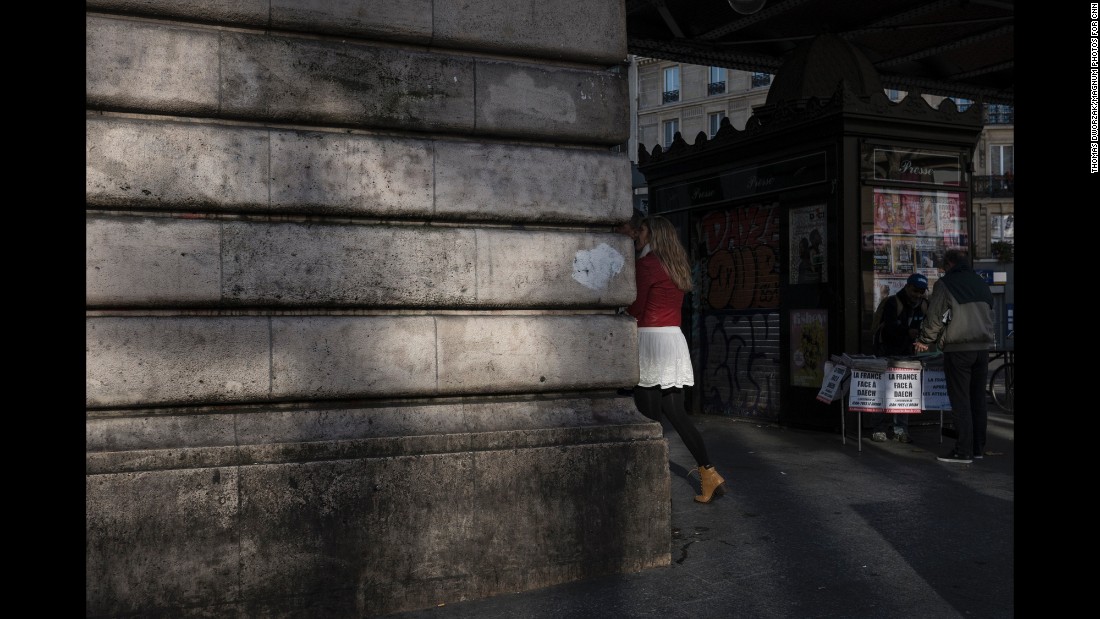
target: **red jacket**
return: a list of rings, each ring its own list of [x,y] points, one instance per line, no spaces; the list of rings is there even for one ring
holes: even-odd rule
[[[645,256],[636,260],[636,277],[637,297],[633,304],[628,307],[626,311],[637,319],[637,327],[681,326],[681,309],[685,293],[677,287],[663,267],[655,254],[648,252]]]

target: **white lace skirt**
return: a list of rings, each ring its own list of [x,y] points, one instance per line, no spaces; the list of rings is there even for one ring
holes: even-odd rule
[[[693,372],[688,345],[680,327],[638,327],[639,368],[639,386],[650,387],[658,385],[663,388],[690,386],[694,384]]]

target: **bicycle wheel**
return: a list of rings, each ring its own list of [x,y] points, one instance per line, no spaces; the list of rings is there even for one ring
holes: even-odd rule
[[[995,403],[1002,409],[1007,412],[1014,412],[1014,368],[1012,363],[1005,363],[992,372],[989,389]]]

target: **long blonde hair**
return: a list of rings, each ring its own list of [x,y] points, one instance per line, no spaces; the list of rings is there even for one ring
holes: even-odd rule
[[[649,248],[655,254],[675,285],[686,293],[692,291],[693,287],[690,264],[686,251],[680,241],[679,234],[675,228],[666,218],[656,215],[652,215],[643,220],[641,225],[649,230]]]

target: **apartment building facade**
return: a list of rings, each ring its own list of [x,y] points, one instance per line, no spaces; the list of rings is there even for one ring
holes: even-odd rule
[[[693,143],[702,131],[710,140],[716,135],[723,119],[728,119],[733,129],[744,130],[756,107],[764,105],[774,76],[768,73],[743,71],[713,66],[694,65],[652,58],[631,57],[630,70],[632,133],[627,151],[633,163],[637,163],[639,145],[648,152],[658,145],[667,151],[677,132],[689,143]],[[972,174],[972,250],[976,258],[1011,262],[1014,242],[1014,108],[1001,104],[983,104],[984,125],[976,146]],[[644,210],[648,203],[648,190],[643,186],[635,186],[635,206]],[[901,102],[909,93],[888,88],[885,93],[891,101]],[[938,107],[946,97],[921,94],[932,107]],[[960,112],[975,104],[968,99],[953,98]]]

